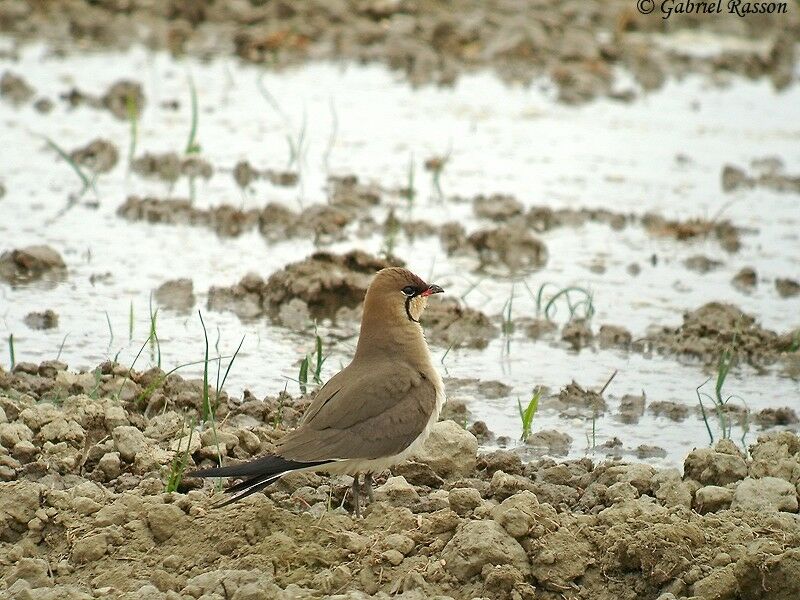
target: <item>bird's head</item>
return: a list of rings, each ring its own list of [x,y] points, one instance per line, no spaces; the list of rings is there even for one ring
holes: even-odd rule
[[[401,319],[418,323],[426,306],[428,296],[445,291],[439,285],[429,284],[407,269],[398,267],[389,267],[378,272],[367,290],[365,302],[365,317],[367,312],[375,311],[387,318]]]

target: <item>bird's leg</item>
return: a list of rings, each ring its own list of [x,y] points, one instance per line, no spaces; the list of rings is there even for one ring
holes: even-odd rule
[[[352,488],[354,507],[354,512],[356,517],[360,517],[360,495],[359,474],[355,473]]]
[[[370,503],[374,503],[373,485],[373,481],[372,472],[367,472],[364,477],[364,483],[366,487],[368,497]]]

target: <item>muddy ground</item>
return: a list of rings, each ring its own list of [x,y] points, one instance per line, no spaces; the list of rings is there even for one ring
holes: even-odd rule
[[[143,0],[89,2],[85,0],[26,2],[22,0],[7,0],[0,5],[0,29],[23,39],[41,37],[56,40],[71,38],[83,44],[119,47],[138,42],[169,50],[176,55],[233,53],[245,61],[279,67],[310,59],[332,58],[364,62],[379,61],[405,73],[413,83],[452,83],[462,72],[490,67],[506,80],[528,82],[540,75],[548,76],[563,102],[583,103],[601,94],[629,102],[637,93],[633,87],[617,85],[614,69],[621,67],[631,72],[641,90],[659,89],[669,77],[699,72],[723,81],[733,73],[752,78],[768,77],[778,90],[791,84],[795,55],[794,43],[800,30],[797,10],[784,14],[753,14],[743,18],[734,14],[682,15],[641,14],[630,0],[574,2],[466,2],[454,12],[447,3],[406,0],[323,0],[305,3],[248,1],[228,2],[174,0],[155,3]],[[730,47],[712,61],[670,44],[652,43],[652,34],[677,34],[698,29],[746,38],[754,42]]]
[[[296,474],[239,504],[213,509],[215,483],[184,478],[175,492],[165,493],[172,460],[186,455],[188,466],[243,459],[269,450],[287,428],[295,425],[309,399],[285,396],[260,399],[248,392],[240,399],[209,390],[216,414],[215,429],[207,421],[188,440],[188,422],[197,422],[203,405],[202,382],[156,371],[136,372],[108,362],[87,373],[72,372],[61,362],[21,363],[10,373],[0,369],[0,595],[13,599],[100,598],[357,598],[672,599],[791,600],[800,595],[800,522],[797,515],[800,484],[800,438],[790,432],[766,434],[750,447],[747,458],[731,440],[688,454],[683,471],[613,461],[543,459],[525,464],[514,451],[477,453],[478,441],[453,421],[441,421],[419,456],[378,476],[375,499],[359,520],[350,515],[349,477]]]

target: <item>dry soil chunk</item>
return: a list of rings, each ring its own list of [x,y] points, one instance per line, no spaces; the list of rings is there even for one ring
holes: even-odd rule
[[[530,564],[523,548],[496,522],[491,519],[481,521],[468,521],[461,526],[442,552],[442,556],[446,563],[446,568],[461,581],[465,581],[479,574],[485,565],[498,565],[511,564],[525,574],[530,573]]]
[[[798,508],[797,489],[788,481],[774,477],[766,477],[759,479],[755,479],[748,477],[739,483],[734,493],[731,508],[767,512],[782,511],[797,512]]]
[[[443,478],[467,475],[475,470],[478,445],[476,437],[461,427],[453,421],[443,421],[435,423],[430,434],[424,445],[417,453],[414,460],[430,466],[436,474]]]

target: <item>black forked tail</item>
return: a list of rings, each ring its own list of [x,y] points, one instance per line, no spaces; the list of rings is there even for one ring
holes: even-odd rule
[[[274,454],[243,463],[229,466],[196,470],[187,473],[186,477],[231,477],[244,478],[244,480],[228,487],[226,493],[234,495],[223,502],[215,504],[212,508],[219,508],[235,502],[263,489],[286,473],[325,464],[331,461],[304,462],[290,461]]]

